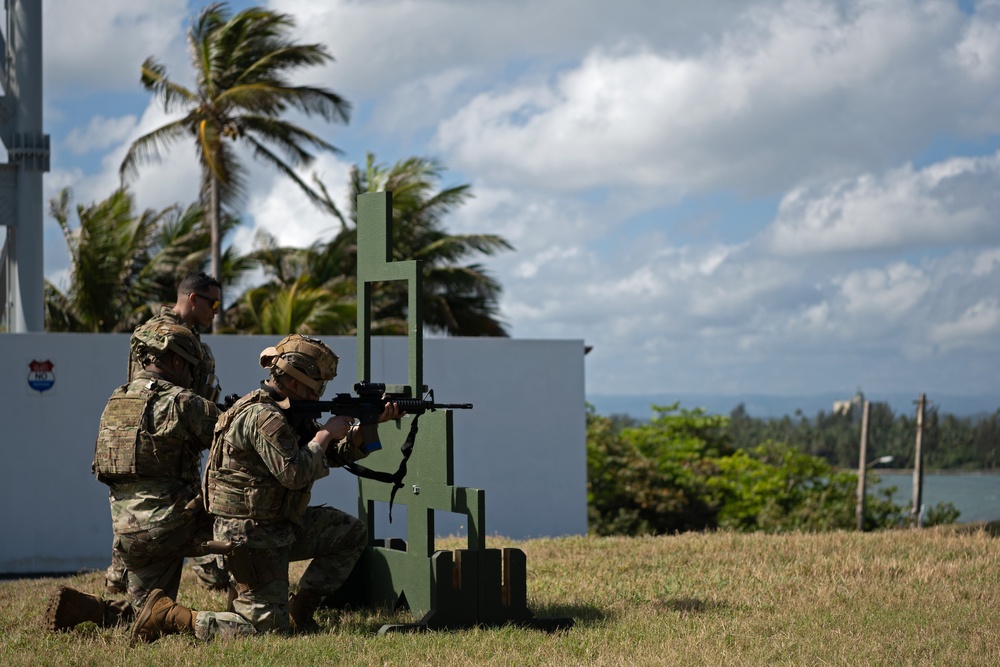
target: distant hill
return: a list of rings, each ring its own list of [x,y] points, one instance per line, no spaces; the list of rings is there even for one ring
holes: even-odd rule
[[[798,410],[808,417],[813,417],[820,411],[831,412],[835,401],[849,400],[855,392],[829,392],[809,395],[785,396],[747,394],[743,395],[723,395],[685,393],[671,394],[614,395],[588,394],[587,401],[593,405],[597,413],[602,415],[625,414],[637,419],[649,419],[652,415],[651,405],[668,405],[680,400],[681,407],[686,409],[703,408],[711,414],[727,415],[741,402],[750,416],[760,418],[779,418],[787,415],[794,416]],[[1000,395],[963,396],[959,395],[937,395],[927,392],[927,398],[932,407],[937,407],[940,413],[963,417],[993,414],[1000,406]],[[916,412],[916,404],[919,394],[873,394],[865,394],[871,402],[887,402],[897,415]]]

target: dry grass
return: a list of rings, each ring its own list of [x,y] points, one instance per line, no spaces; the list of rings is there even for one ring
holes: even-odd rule
[[[129,648],[124,631],[82,627],[68,634],[49,634],[41,629],[40,620],[53,579],[0,582],[0,664],[17,665],[302,665],[601,665],[1000,665],[1000,556],[997,539],[986,532],[942,528],[862,534],[849,533],[772,535],[721,533],[652,538],[564,538],[516,542],[493,538],[488,546],[519,546],[528,556],[530,606],[538,616],[572,616],[577,622],[573,629],[553,634],[512,627],[380,636],[373,633],[383,623],[410,620],[377,612],[322,612],[320,620],[325,633],[299,637],[265,636],[200,643],[189,637],[173,636],[148,646]],[[197,608],[223,608],[223,596],[202,591],[187,577],[182,585],[181,600]],[[97,590],[101,575],[92,573],[59,580],[85,590]]]

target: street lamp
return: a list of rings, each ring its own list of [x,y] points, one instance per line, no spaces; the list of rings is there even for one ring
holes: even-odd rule
[[[895,458],[891,455],[887,455],[871,461],[865,467],[869,469],[879,464],[889,463]]]
[[[867,471],[877,465],[891,462],[895,458],[891,455],[883,456],[861,465],[865,460],[867,445],[867,440],[866,433],[863,432],[861,448],[861,458],[859,462],[858,479],[858,485],[856,509],[857,527],[858,531],[864,531],[864,519],[866,503],[866,475]],[[866,400],[863,420],[866,429],[867,424],[868,406]]]

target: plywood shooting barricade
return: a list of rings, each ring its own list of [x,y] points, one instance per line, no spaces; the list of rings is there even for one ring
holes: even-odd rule
[[[514,624],[548,630],[572,627],[572,618],[538,618],[527,608],[526,555],[517,548],[486,549],[485,490],[455,486],[453,412],[444,408],[379,426],[384,453],[365,460],[366,467],[392,474],[401,461],[388,453],[400,451],[415,420],[420,420],[403,485],[392,500],[394,506],[405,506],[407,513],[407,539],[378,539],[375,533],[377,503],[390,503],[391,485],[358,477],[358,515],[368,528],[370,544],[342,590],[328,603],[409,609],[417,619],[414,623],[382,626],[379,633]],[[358,199],[358,346],[357,381],[371,383],[371,300],[373,283],[406,280],[408,292],[408,364],[406,385],[386,385],[387,393],[418,399],[430,393],[423,380],[422,277],[419,261],[392,261],[391,192],[361,194]],[[468,548],[451,551],[435,550],[435,510],[467,516]]]

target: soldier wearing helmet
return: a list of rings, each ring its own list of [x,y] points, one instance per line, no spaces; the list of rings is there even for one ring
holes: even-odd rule
[[[115,550],[120,553],[125,567],[129,602],[106,602],[100,597],[61,587],[50,601],[45,616],[52,630],[67,629],[88,620],[105,627],[129,621],[154,589],[177,595],[184,557],[204,554],[200,546],[212,539],[212,519],[200,505],[200,453],[209,446],[219,414],[218,406],[190,391],[193,373],[201,360],[201,344],[186,326],[164,323],[139,333],[138,353],[145,367],[129,383],[114,390],[101,417],[93,465],[98,480],[109,486]]]
[[[261,352],[259,364],[270,373],[259,389],[243,397],[219,418],[203,481],[207,510],[215,517],[214,534],[217,540],[242,544],[225,559],[235,585],[234,613],[195,611],[176,603],[167,592],[151,594],[133,625],[133,638],[151,640],[168,633],[191,632],[203,640],[219,633],[240,634],[274,631],[304,630],[315,624],[312,617],[324,596],[334,593],[346,579],[367,543],[367,529],[360,520],[333,507],[309,506],[312,483],[328,475],[331,461],[355,461],[365,456],[360,429],[353,427],[351,417],[333,416],[323,424],[295,418],[285,411],[296,401],[320,399],[328,382],[336,376],[338,357],[320,340],[293,334]],[[297,593],[289,599],[289,561],[312,560],[299,581]],[[383,422],[403,416],[395,404],[389,404],[379,419]]]
[[[145,369],[146,363],[142,355],[149,350],[148,341],[155,336],[156,329],[164,324],[183,326],[190,330],[199,350],[197,362],[192,362],[190,388],[197,394],[210,401],[219,401],[220,389],[215,372],[215,361],[210,347],[200,340],[198,329],[210,327],[214,316],[221,304],[221,283],[216,279],[202,272],[193,272],[186,275],[178,285],[176,303],[172,306],[168,304],[162,305],[158,314],[135,329],[131,337],[128,373],[129,382]],[[228,586],[228,575],[215,557],[208,556],[193,559],[193,568],[201,583],[209,588],[216,589]],[[125,593],[124,568],[119,554],[113,547],[111,563],[105,574],[105,588],[108,593]]]
[[[220,390],[215,373],[215,362],[210,347],[201,341],[197,328],[209,328],[215,315],[221,306],[221,285],[217,279],[200,272],[187,274],[179,283],[176,303],[172,306],[164,304],[157,315],[135,329],[130,342],[129,380],[144,368],[139,351],[142,346],[144,336],[162,324],[166,323],[184,326],[191,330],[201,349],[200,361],[192,368],[193,377],[191,388],[194,392],[211,401],[218,401]]]

